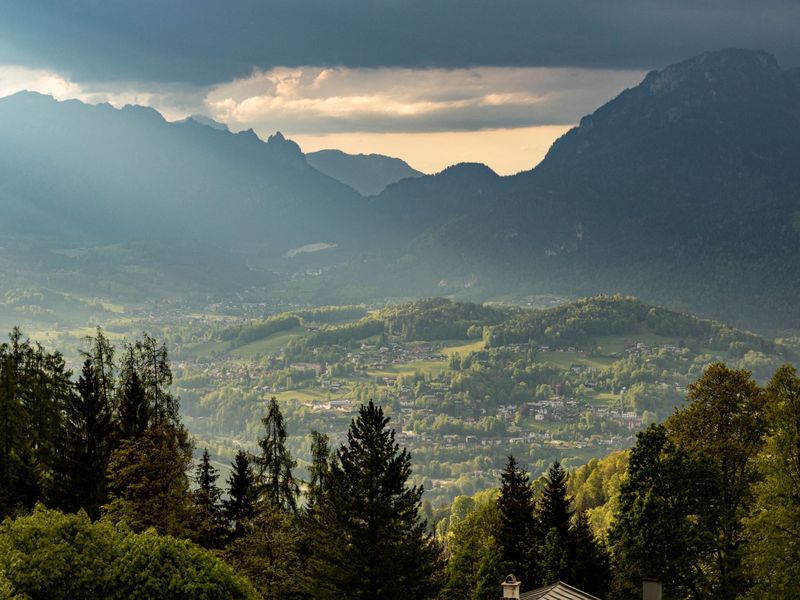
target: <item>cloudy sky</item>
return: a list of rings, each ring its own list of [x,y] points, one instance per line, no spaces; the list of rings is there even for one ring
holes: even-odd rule
[[[234,130],[252,128],[263,137],[277,130],[298,141],[306,151],[335,146],[350,152],[378,152],[400,156],[417,168],[431,172],[458,161],[482,161],[504,174],[532,167],[543,155],[550,143],[574,123],[625,88],[637,84],[646,72],[715,48],[744,47],[772,51],[784,67],[800,66],[800,2],[793,0],[431,0],[0,0],[0,97],[24,88],[89,102],[136,103],[152,106],[173,120],[198,112],[228,124]]]

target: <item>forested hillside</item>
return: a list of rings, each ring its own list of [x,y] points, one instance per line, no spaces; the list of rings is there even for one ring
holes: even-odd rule
[[[395,420],[371,399],[360,405],[340,444],[314,428],[310,430],[308,478],[301,479],[288,441],[293,424],[287,401],[262,403],[257,445],[234,454],[224,488],[207,448],[195,459],[195,443],[182,422],[166,348],[150,336],[116,349],[99,329],[87,342],[80,374],[75,380],[59,353],[29,342],[16,329],[0,348],[0,510],[6,519],[0,528],[0,592],[10,597],[117,597],[146,596],[286,599],[359,597],[492,600],[508,572],[516,574],[525,590],[562,580],[604,599],[621,600],[640,598],[642,578],[658,576],[670,598],[790,598],[794,594],[798,564],[795,539],[800,533],[796,473],[799,444],[800,379],[791,365],[780,366],[763,387],[746,371],[713,362],[687,388],[686,403],[662,424],[653,423],[637,434],[634,447],[567,471],[556,458],[541,476],[532,478],[525,464],[509,454],[483,491],[435,508],[423,501],[424,487],[411,484],[413,462]],[[455,314],[474,315],[477,307],[452,307]],[[621,298],[607,317],[620,317]],[[413,307],[401,307],[399,314],[414,313]]]

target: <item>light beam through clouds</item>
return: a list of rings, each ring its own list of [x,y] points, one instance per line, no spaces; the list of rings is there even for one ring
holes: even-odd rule
[[[54,71],[0,64],[0,97],[24,89],[52,95],[59,100],[74,98],[93,104],[107,102],[119,108],[129,103],[154,107],[168,120],[177,120],[193,114],[203,114],[228,125],[234,131],[253,128],[263,139],[278,130],[298,142],[305,151],[334,147],[352,153],[379,153],[400,157],[424,172],[434,172],[457,162],[484,162],[503,175],[531,168],[543,157],[552,142],[579,119],[643,78],[643,71],[528,67],[487,67],[452,69],[280,67],[266,71],[255,71],[248,77],[212,86],[169,83],[110,82],[78,83]]]

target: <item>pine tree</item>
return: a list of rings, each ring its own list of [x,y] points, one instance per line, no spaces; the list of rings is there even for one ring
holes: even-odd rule
[[[501,475],[501,485],[498,506],[500,513],[500,528],[497,535],[502,553],[503,565],[507,573],[512,573],[521,581],[525,589],[536,588],[540,578],[535,568],[536,560],[535,551],[537,546],[536,539],[535,505],[533,492],[527,472],[519,467],[514,457],[509,455],[507,464]]]
[[[297,465],[286,446],[286,432],[284,420],[274,396],[270,401],[267,416],[262,419],[266,432],[264,437],[259,439],[259,445],[262,451],[258,460],[259,472],[258,480],[259,496],[275,507],[293,512],[297,511],[297,498],[299,494],[299,485],[291,470]]]
[[[226,530],[221,501],[222,494],[216,483],[218,476],[218,470],[210,463],[210,456],[206,447],[203,453],[201,460],[196,467],[194,480],[197,487],[192,493],[193,512],[191,525],[192,531],[192,539],[200,545],[209,549],[221,548],[225,539]]]
[[[539,565],[542,575],[542,585],[548,585],[560,579],[564,579],[568,574],[568,552],[571,544],[570,535],[570,521],[574,511],[570,507],[571,501],[567,496],[567,475],[557,460],[549,469],[545,479],[545,485],[538,500],[537,523],[541,545],[544,549],[539,560]]]
[[[256,480],[247,453],[239,449],[231,466],[231,472],[227,480],[228,486],[228,498],[223,501],[223,512],[226,519],[233,527],[233,540],[241,537],[245,532],[245,525],[254,516],[254,504],[256,493]]]
[[[91,360],[86,358],[74,393],[69,396],[65,409],[63,428],[57,505],[70,512],[83,508],[93,520],[99,519],[101,505],[106,502],[105,475],[112,449],[114,429],[111,409],[103,393],[100,380]]]
[[[432,598],[439,592],[442,568],[439,548],[426,533],[426,525],[419,515],[423,488],[407,486],[411,472],[410,455],[395,443],[395,431],[387,428],[388,419],[371,400],[367,406],[361,406],[358,417],[351,422],[346,442],[336,451],[327,480],[327,487],[321,497],[313,534],[310,567],[318,587],[315,591],[316,598],[349,598],[355,600],[381,598],[387,600]]]

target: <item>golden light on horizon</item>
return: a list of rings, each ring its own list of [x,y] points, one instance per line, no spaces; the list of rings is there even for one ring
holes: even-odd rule
[[[470,131],[402,133],[335,133],[319,135],[295,134],[287,133],[306,153],[324,149],[337,149],[352,154],[380,154],[401,158],[416,169],[426,173],[435,173],[453,164],[464,162],[478,162],[486,164],[501,175],[508,175],[532,168],[542,160],[553,142],[574,125],[545,125],[532,127]]]

